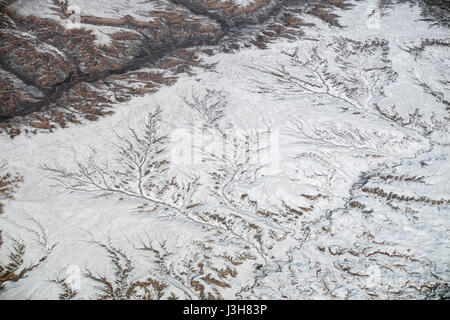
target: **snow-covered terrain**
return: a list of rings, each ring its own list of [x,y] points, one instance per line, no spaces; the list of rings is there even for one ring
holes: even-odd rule
[[[174,84],[120,103],[116,101],[113,115],[47,132],[0,136],[0,299],[398,299],[449,298],[450,268],[450,73],[450,29],[423,18],[421,6],[406,1],[383,6],[377,1],[356,1],[350,9],[338,10],[340,27],[333,26],[314,15],[299,11],[303,31],[288,39],[280,37],[266,44],[266,48],[240,45],[240,50],[207,54],[199,50],[202,63],[214,67],[193,66],[191,71],[178,74]],[[129,15],[138,20],[154,2],[130,6],[130,1],[99,1],[72,1],[88,15],[114,19]],[[46,1],[16,1],[10,7],[23,15],[52,15],[35,7]],[[243,44],[246,40],[245,30],[236,35],[236,43]],[[147,67],[138,70],[147,73],[165,70]],[[252,1],[235,1],[239,7]],[[199,49],[215,49],[216,45],[204,46]],[[290,4],[301,8],[305,3]]]

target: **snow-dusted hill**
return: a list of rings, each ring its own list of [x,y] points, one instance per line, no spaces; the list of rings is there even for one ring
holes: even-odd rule
[[[155,10],[191,10],[192,19],[225,32],[215,45],[191,44],[197,58],[183,59],[184,50],[132,69],[80,83],[69,89],[47,109],[9,120],[0,139],[0,299],[395,299],[448,298],[450,277],[450,166],[449,102],[450,32],[443,20],[413,2],[343,1],[320,10],[302,1],[282,6],[267,19],[253,16],[255,24],[229,32],[220,15],[232,20],[239,8],[273,2],[227,1],[224,8],[212,1],[203,11],[179,6],[180,2],[137,2],[131,7],[128,1],[97,1],[95,8],[86,1],[70,1],[80,9],[86,25],[83,32],[93,32],[96,50],[109,50],[101,44],[109,43],[107,28],[126,28],[139,22],[150,22],[148,13]],[[0,70],[0,83],[10,83],[28,94],[23,99],[39,99],[43,91],[41,81],[51,81],[42,70],[34,70],[28,84],[16,75],[21,72],[20,45],[8,52],[8,61],[18,60],[13,69]],[[97,68],[88,55],[72,61],[64,52],[81,52],[57,37],[52,48],[37,35],[28,37],[34,51],[46,52],[66,65]],[[49,18],[57,9],[52,1],[15,2],[8,5],[19,15]],[[75,113],[77,103],[80,108],[100,108],[106,104],[114,113],[92,113],[98,117],[57,123],[58,112]],[[141,50],[143,45],[137,40],[119,40],[130,51],[114,57],[112,64],[129,59],[134,49]],[[120,20],[129,16],[127,26],[96,26],[100,19]],[[189,60],[178,72],[162,66]],[[19,37],[9,26],[0,32]],[[53,124],[49,131],[37,123]],[[41,68],[59,68],[51,62]],[[142,30],[127,31],[142,36]]]

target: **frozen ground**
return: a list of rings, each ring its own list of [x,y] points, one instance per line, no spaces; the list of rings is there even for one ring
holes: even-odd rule
[[[317,26],[304,29],[305,34],[295,40],[278,39],[263,50],[254,48],[202,57],[207,63],[218,63],[213,70],[196,69],[194,75],[182,75],[174,85],[116,106],[113,116],[34,136],[0,137],[0,198],[4,212],[0,217],[0,299],[166,299],[249,298],[266,299],[384,299],[449,297],[450,265],[450,230],[449,37],[449,30],[422,20],[418,7],[403,3],[380,9],[375,1],[358,1],[352,10],[340,12],[343,29],[331,27],[308,15],[304,20]],[[374,20],[366,17],[374,11],[380,13]]]

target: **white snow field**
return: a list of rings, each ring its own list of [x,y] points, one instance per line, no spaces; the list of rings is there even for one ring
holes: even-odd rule
[[[0,283],[0,299],[349,299],[415,299],[449,297],[450,266],[450,137],[449,130],[450,32],[421,19],[419,7],[405,3],[379,9],[376,1],[358,1],[353,9],[339,13],[343,28],[330,27],[314,17],[304,16],[305,22],[314,22],[316,27],[304,27],[304,34],[295,40],[279,39],[269,44],[267,49],[245,48],[235,52],[201,56],[206,63],[216,63],[214,70],[195,69],[195,75],[182,74],[174,85],[115,106],[113,115],[52,132],[0,138],[1,175],[18,175],[12,191],[0,193],[5,212],[0,215],[0,275],[10,265],[17,278]],[[372,7],[381,12],[379,21],[372,25],[366,16]],[[139,13],[124,1],[117,1],[117,8]],[[104,13],[114,19],[114,10],[92,8],[94,14]],[[24,12],[36,13],[37,8],[22,3]],[[114,8],[103,0],[104,8]]]

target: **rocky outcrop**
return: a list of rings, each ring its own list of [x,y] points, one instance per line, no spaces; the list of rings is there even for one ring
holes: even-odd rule
[[[86,80],[93,81],[104,78],[112,74],[119,74],[136,68],[143,63],[155,61],[165,52],[198,44],[215,44],[223,34],[219,24],[210,19],[190,13],[186,8],[167,3],[168,10],[156,9],[146,14],[145,19],[139,20],[129,15],[118,18],[99,17],[88,15],[80,17],[81,26],[77,28],[66,28],[64,23],[69,14],[67,5],[56,2],[51,8],[55,12],[55,19],[40,18],[32,15],[21,15],[7,7],[0,7],[0,46],[0,63],[4,74],[9,73],[1,80],[0,109],[0,119],[18,115],[24,115],[61,97],[62,93],[81,81]],[[32,86],[46,94],[37,96],[29,92]],[[19,79],[24,84],[14,88],[16,81],[7,81],[11,77]],[[14,89],[14,95],[9,94]]]
[[[233,34],[234,38],[228,37],[217,47],[219,51],[227,53],[252,45],[262,49],[279,37],[293,39],[301,33],[301,28],[312,25],[301,18],[302,13],[312,15],[336,26],[338,16],[331,13],[336,8],[344,9],[348,7],[347,0],[330,0],[319,2],[292,0],[288,2],[298,6],[283,6],[286,0],[161,0],[157,1],[123,0],[88,2],[80,0],[36,0],[29,2],[22,0],[0,0],[0,66],[4,75],[0,82],[0,131],[5,131],[6,119],[17,116],[27,116],[26,124],[31,117],[34,127],[52,128],[57,124],[63,127],[69,122],[79,123],[80,117],[92,120],[109,113],[111,104],[125,101],[134,95],[152,92],[160,85],[173,82],[174,73],[189,72],[191,67],[210,67],[199,62],[194,52],[199,44],[218,44],[225,34]],[[166,70],[164,77],[141,69],[150,66]],[[78,8],[77,20],[79,24],[68,23],[73,17],[73,7]],[[259,28],[245,28],[245,26],[259,24]],[[243,44],[235,38],[242,34]],[[37,116],[36,112],[41,110],[47,114]],[[212,54],[212,49],[203,49],[205,53]],[[45,125],[37,124],[36,118]],[[192,46],[192,50],[182,51]]]
[[[15,75],[0,68],[0,114],[7,116],[11,116],[18,112],[23,112],[23,110],[27,105],[39,102],[44,95],[39,89],[33,86],[29,86],[26,84]]]

